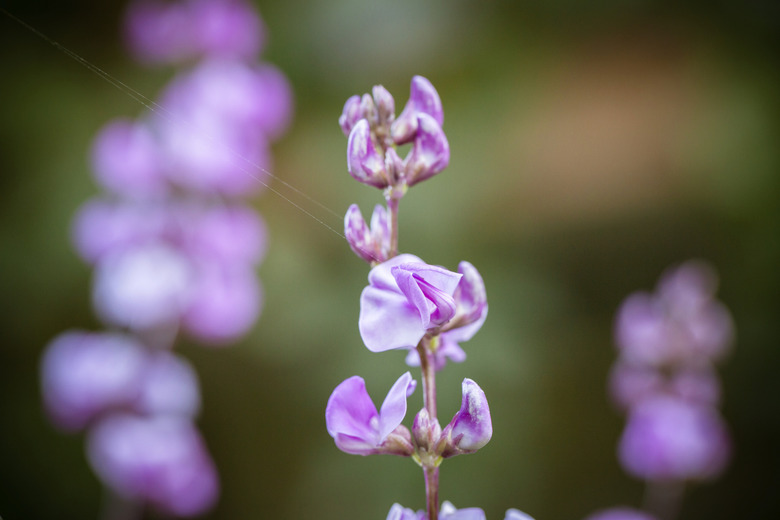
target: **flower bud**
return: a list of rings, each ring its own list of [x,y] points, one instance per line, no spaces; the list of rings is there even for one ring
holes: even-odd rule
[[[349,208],[345,216],[345,236],[352,250],[361,258],[371,264],[381,263],[387,260],[390,247],[390,223],[385,207],[377,205],[372,216],[370,229],[366,224],[357,205],[353,204]]]
[[[394,148],[388,148],[385,155],[385,167],[387,174],[388,184],[394,187],[405,174],[405,166],[403,160],[398,155]],[[401,193],[403,193],[402,189]]]
[[[339,118],[339,123],[345,136],[349,137],[351,130],[358,121],[363,118],[360,108],[360,97],[356,95],[352,95],[345,103],[342,114]]]
[[[440,97],[430,81],[421,76],[414,76],[411,82],[410,97],[400,116],[394,122],[391,129],[392,137],[396,144],[403,144],[413,140],[418,129],[418,115],[422,113],[429,115],[441,126],[443,122],[443,111]]]
[[[429,452],[433,452],[434,445],[439,439],[441,435],[441,428],[437,420],[432,420],[426,408],[422,408],[415,417],[412,428],[412,434],[415,444],[420,451]]]
[[[377,150],[372,140],[370,127],[367,120],[362,119],[354,125],[349,136],[347,152],[348,170],[352,177],[362,183],[382,189],[388,186],[388,180],[384,165],[384,160],[382,156]]]
[[[461,408],[455,415],[452,420],[445,428],[436,449],[446,458],[457,455],[475,452],[487,444],[492,436],[492,423],[488,403],[484,392],[473,380],[466,378],[462,384],[462,391],[463,395]]]
[[[447,138],[438,122],[432,117],[423,113],[418,115],[418,128],[412,148],[406,160],[406,175],[408,187],[434,176],[448,166],[450,158],[450,151]]]

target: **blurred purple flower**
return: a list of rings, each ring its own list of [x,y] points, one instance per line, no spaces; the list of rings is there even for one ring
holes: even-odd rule
[[[89,434],[87,450],[90,463],[101,480],[126,499],[145,501],[167,513],[182,516],[191,516],[203,513],[215,503],[218,493],[218,483],[214,465],[198,432],[189,420],[174,416],[141,417],[127,414],[118,413],[102,419]]]
[[[535,520],[531,516],[519,510],[515,509],[508,509],[504,520]]]
[[[41,366],[42,394],[46,410],[53,422],[63,429],[73,431],[83,428],[97,416],[112,408],[131,406],[138,397],[148,356],[145,347],[131,338],[122,334],[70,331],[62,334],[53,340],[45,350]]]
[[[379,263],[385,262],[388,258],[390,250],[391,231],[389,217],[383,205],[376,205],[371,219],[370,228],[366,225],[359,208],[356,204],[351,204],[345,216],[345,236],[350,247],[357,256],[373,265]]]
[[[442,430],[441,441],[442,445],[438,450],[445,458],[461,454],[473,453],[486,445],[492,437],[492,424],[488,402],[483,391],[473,380],[467,378],[462,381],[462,402],[461,407],[447,426]]]
[[[729,459],[730,443],[726,427],[716,410],[710,406],[693,403],[670,397],[657,397],[642,401],[631,410],[619,447],[619,458],[626,471],[640,478],[648,480],[698,480],[712,478],[721,473]]]
[[[421,76],[414,76],[411,81],[410,92],[410,97],[401,114],[396,119],[391,128],[392,136],[396,144],[402,144],[412,141],[417,133],[420,114],[425,114],[431,117],[440,127],[443,123],[443,110],[441,100],[438,93],[429,80]]]
[[[410,456],[413,452],[410,433],[401,423],[407,411],[407,397],[414,391],[416,384],[410,373],[406,372],[395,383],[388,393],[378,413],[364,386],[365,382],[360,376],[354,376],[339,384],[329,398],[326,410],[326,422],[328,433],[333,437],[338,448],[346,453],[362,455],[379,454],[392,454]]]
[[[204,56],[215,56],[235,58],[250,58],[260,52],[265,36],[265,29],[258,15],[250,5],[238,0],[191,0],[171,3],[152,0],[140,0],[130,5],[126,17],[126,35],[128,46],[139,60],[151,63],[174,64]]]
[[[201,262],[197,267],[197,275],[194,279],[187,306],[183,310],[183,326],[192,335],[201,340],[211,343],[223,344],[237,339],[247,333],[259,316],[262,306],[262,289],[254,271],[249,267],[239,263],[234,265],[223,265],[213,262]]]
[[[654,516],[639,510],[629,508],[617,507],[619,508],[614,508],[598,511],[588,516],[585,520],[656,520]]]
[[[207,259],[225,265],[242,265],[251,266],[259,264],[265,254],[267,243],[267,231],[263,219],[254,211],[248,207],[236,203],[229,206],[217,206],[184,208],[180,216],[183,248],[187,254],[200,259]]]
[[[459,509],[455,508],[453,504],[448,501],[444,501],[441,506],[438,518],[441,520],[485,520],[485,514],[483,510],[479,508],[469,508]],[[391,508],[386,520],[424,520],[428,517],[425,511],[414,511],[404,507],[396,503]],[[533,520],[529,517],[517,517],[511,516],[508,510],[506,520]]]
[[[714,274],[710,268],[699,262],[689,262],[663,276],[655,294],[635,293],[623,303],[618,313],[615,328],[616,341],[626,359],[634,363],[658,366],[679,363],[706,363],[719,359],[727,350],[733,340],[733,327],[730,315],[724,306],[713,298],[716,283]]]
[[[146,245],[119,251],[102,259],[96,267],[94,285],[93,299],[96,310],[109,323],[138,330],[176,326],[182,313],[190,301],[195,273],[190,260],[179,251],[163,243],[153,243]]]
[[[455,315],[456,305],[453,296],[462,275],[439,267],[427,265],[415,255],[402,254],[376,266],[368,273],[369,285],[362,291],[359,324],[360,334],[367,348],[374,352],[404,348],[414,348],[428,331],[435,330],[446,323]]]
[[[162,171],[161,159],[155,138],[150,129],[144,124],[128,120],[120,119],[107,124],[100,132],[94,142],[92,152],[92,164],[96,179],[106,189],[118,195],[133,198],[158,198],[167,194],[168,185]]]
[[[198,379],[193,367],[183,358],[167,351],[149,352],[143,371],[143,377],[139,384],[140,391],[133,408],[143,415],[172,415],[193,418],[198,414],[200,407],[200,395]]]

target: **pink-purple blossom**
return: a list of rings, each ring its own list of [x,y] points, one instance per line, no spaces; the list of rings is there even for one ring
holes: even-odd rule
[[[352,203],[346,214],[344,224],[345,228],[344,235],[353,252],[359,257],[372,265],[384,262],[389,259],[391,234],[389,217],[383,205],[376,205],[370,221],[370,228],[366,223],[357,205]]]
[[[412,141],[417,133],[420,114],[425,114],[431,117],[440,127],[443,123],[443,110],[441,100],[438,93],[429,80],[421,76],[414,76],[411,81],[410,96],[402,112],[395,120],[391,130],[393,139],[397,145]]]
[[[354,375],[337,386],[329,398],[325,413],[328,433],[332,436],[338,448],[347,453],[360,455],[381,454],[392,454],[410,456],[413,450],[410,433],[401,423],[407,412],[407,397],[414,391],[416,384],[410,373],[406,372],[392,386],[378,412],[367,392],[363,378]]]
[[[366,346],[370,351],[379,352],[393,349],[414,348],[427,332],[433,331],[447,323],[455,315],[456,305],[453,296],[462,275],[442,268],[426,264],[414,255],[404,254],[395,257],[373,268],[369,274],[369,284],[362,292],[360,302],[359,331]]]

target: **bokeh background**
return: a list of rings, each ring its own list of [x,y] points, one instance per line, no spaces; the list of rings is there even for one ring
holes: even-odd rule
[[[404,369],[402,353],[369,354],[357,332],[358,297],[368,270],[335,232],[349,203],[358,202],[366,214],[380,199],[380,191],[354,183],[346,172],[345,139],[336,123],[345,99],[380,82],[393,93],[400,111],[413,74],[428,76],[441,95],[453,158],[447,171],[413,189],[401,203],[401,249],[452,269],[464,258],[479,268],[487,285],[491,313],[481,332],[465,346],[469,358],[463,365],[451,365],[438,377],[442,421],[458,410],[462,377],[478,380],[490,400],[495,432],[492,442],[478,454],[450,459],[442,467],[442,497],[461,507],[481,506],[493,520],[515,506],[542,520],[576,520],[603,506],[641,504],[642,484],[621,472],[614,451],[624,420],[606,398],[606,376],[615,355],[610,329],[619,302],[633,290],[650,290],[664,268],[694,257],[711,261],[722,277],[719,296],[734,313],[739,339],[721,372],[725,394],[723,406],[736,446],[732,464],[720,480],[689,487],[679,520],[780,519],[780,51],[780,4],[771,0],[542,2],[446,0],[421,1],[291,0],[256,2],[271,34],[264,56],[287,74],[296,93],[296,115],[290,131],[275,147],[274,175],[317,201],[318,205],[277,183],[275,187],[323,223],[269,191],[255,201],[271,231],[269,254],[260,271],[266,294],[265,310],[255,330],[235,347],[216,349],[184,343],[179,348],[200,374],[204,406],[199,423],[222,476],[223,498],[208,519],[305,519],[384,518],[393,502],[423,507],[422,471],[409,460],[391,457],[356,457],[339,453],[324,428],[324,407],[331,390],[347,376],[362,374],[377,401]],[[90,272],[70,247],[70,220],[81,203],[98,192],[87,165],[87,151],[97,130],[112,117],[138,115],[144,107],[9,17],[0,14],[0,491],[0,514],[5,519],[96,519],[103,498],[99,484],[86,465],[82,435],[62,435],[45,420],[40,403],[38,364],[46,342],[67,328],[101,329],[90,308]],[[46,35],[152,99],[170,77],[170,71],[144,69],[129,58],[118,35],[123,3],[98,0],[9,0],[2,6]]]

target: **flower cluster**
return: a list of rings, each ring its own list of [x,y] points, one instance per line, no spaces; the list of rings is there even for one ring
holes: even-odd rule
[[[718,283],[714,271],[703,262],[690,261],[662,275],[654,293],[635,293],[624,301],[617,314],[614,333],[620,354],[610,374],[610,393],[617,406],[629,416],[618,449],[619,461],[628,473],[646,481],[649,486],[717,478],[729,460],[730,444],[726,426],[717,409],[720,393],[720,385],[713,365],[727,353],[733,340],[733,324],[728,310],[713,297]],[[653,519],[645,513],[627,510],[609,510],[594,519]]]
[[[257,61],[266,32],[253,6],[241,0],[183,0],[175,2],[139,1],[129,7],[126,18],[127,40],[131,51],[143,62],[180,66],[179,71],[147,113],[136,119],[118,119],[107,124],[96,137],[91,154],[94,177],[105,193],[81,207],[73,225],[73,239],[79,255],[94,268],[92,300],[97,314],[114,331],[95,333],[77,331],[64,333],[49,344],[42,363],[43,396],[48,413],[57,425],[71,431],[89,428],[87,453],[94,471],[108,487],[128,500],[148,503],[165,512],[183,516],[200,514],[214,503],[219,489],[214,465],[194,424],[200,401],[197,377],[188,363],[171,352],[179,332],[208,345],[228,344],[245,335],[258,318],[262,303],[261,286],[255,274],[266,248],[266,231],[262,218],[240,199],[258,192],[266,183],[270,143],[283,133],[291,116],[292,96],[286,78],[273,66]]]
[[[410,372],[404,373],[391,388],[378,411],[367,393],[364,380],[358,376],[350,377],[335,388],[328,401],[325,414],[327,430],[341,451],[357,455],[390,454],[410,457],[422,467],[426,484],[426,511],[413,511],[395,503],[388,514],[388,520],[454,520],[485,519],[484,512],[480,508],[457,509],[448,502],[438,505],[439,464],[448,457],[475,452],[487,444],[492,435],[492,422],[485,393],[473,380],[466,378],[462,384],[462,405],[443,429],[437,418],[435,375],[449,361],[462,362],[467,356],[459,344],[472,338],[485,321],[488,309],[484,283],[478,271],[469,262],[461,262],[457,272],[426,263],[415,255],[398,253],[398,206],[408,188],[441,172],[450,162],[449,144],[442,129],[443,115],[441,100],[434,86],[422,76],[415,76],[411,83],[411,95],[401,114],[396,119],[394,99],[383,86],[375,86],[370,94],[348,98],[338,123],[348,138],[347,161],[349,174],[360,182],[383,190],[386,206],[377,205],[368,226],[356,205],[350,206],[345,217],[345,236],[352,250],[372,267],[360,299],[359,329],[362,340],[369,351],[408,350],[407,364],[420,367],[424,405],[414,418],[411,430],[402,424],[407,410],[407,401],[417,386]],[[508,510],[506,520],[530,520],[528,516],[516,510]],[[396,147],[411,142],[408,154],[401,160]]]

